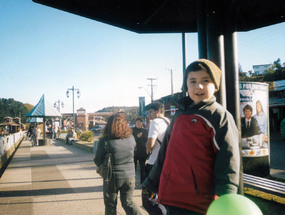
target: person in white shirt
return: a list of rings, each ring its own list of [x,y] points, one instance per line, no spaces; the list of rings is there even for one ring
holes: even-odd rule
[[[146,153],[150,155],[147,163],[145,167],[145,177],[148,176],[156,160],[160,149],[161,143],[162,142],[167,128],[170,123],[169,119],[164,116],[164,105],[158,102],[155,102],[146,107],[149,111],[149,115],[151,122],[149,128],[148,139],[146,145]],[[150,193],[144,189],[142,191],[142,202],[144,207],[148,212],[150,214],[166,214],[166,210],[164,206],[156,202],[155,195],[154,193]]]
[[[164,137],[165,132],[170,122],[168,118],[164,117],[164,108],[162,104],[158,102],[149,105],[148,109],[149,111],[149,116],[151,120],[152,120],[150,124],[148,136],[148,140],[146,144],[146,150],[147,154],[150,154],[149,159],[147,163],[150,167],[148,168],[152,169],[151,168],[154,164],[157,158],[158,153],[160,148],[160,144],[162,141]]]

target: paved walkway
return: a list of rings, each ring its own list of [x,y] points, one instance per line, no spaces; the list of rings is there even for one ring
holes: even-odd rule
[[[0,180],[0,214],[11,215],[23,214],[27,215],[31,214],[36,215],[75,215],[104,214],[104,207],[102,187],[102,179],[96,172],[96,168],[93,162],[94,154],[63,143],[61,141],[53,140],[51,145],[31,147],[29,141],[23,141],[5,172]],[[138,206],[142,214],[148,214],[142,207],[141,200],[141,189],[136,188],[134,195],[134,200]],[[118,214],[125,214],[120,202],[118,200]]]

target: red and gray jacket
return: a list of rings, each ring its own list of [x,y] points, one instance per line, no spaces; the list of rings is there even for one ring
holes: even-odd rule
[[[200,103],[196,105],[190,104],[190,99],[183,103],[182,109],[178,111],[167,130],[156,162],[149,176],[146,180],[143,186],[158,193],[158,201],[162,204],[183,208],[201,213],[205,213],[210,204],[214,199],[215,194],[219,196],[228,193],[237,193],[239,182],[240,158],[238,130],[231,114],[216,102],[215,96],[209,101]]]

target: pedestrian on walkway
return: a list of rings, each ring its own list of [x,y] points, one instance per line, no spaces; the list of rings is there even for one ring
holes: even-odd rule
[[[60,138],[61,133],[61,129],[59,125],[57,132],[57,138]]]
[[[68,134],[66,136],[66,141],[65,139],[66,144],[72,145],[73,141],[76,140],[77,140],[77,135],[74,129],[72,128],[70,128]]]
[[[51,126],[51,139],[55,139],[56,137],[55,127],[54,123],[53,125],[54,121]]]
[[[165,133],[166,130],[170,122],[169,119],[164,116],[164,107],[162,103],[158,102],[155,102],[150,104],[147,108],[149,112],[149,116],[151,120],[149,128],[148,139],[146,146],[146,150],[147,154],[150,154],[149,159],[146,165],[146,176],[148,175],[155,162],[157,158],[158,153],[160,149],[161,143],[164,137]]]
[[[32,135],[32,131],[33,125],[31,124],[30,123],[29,128],[27,132],[27,138],[25,139],[30,139]]]
[[[103,187],[105,210],[105,215],[113,215],[117,214],[117,202],[118,192],[120,192],[121,203],[127,215],[141,214],[138,208],[133,200],[133,194],[135,186],[135,171],[134,160],[135,140],[132,134],[132,130],[129,126],[125,118],[122,114],[115,114],[109,118],[104,130],[102,138],[100,138],[97,149],[94,161],[98,167],[106,160],[107,154],[107,149],[106,145],[108,144],[109,151],[112,155],[112,168],[113,172],[112,177],[110,183],[103,179]]]
[[[37,136],[37,125],[35,124],[32,128],[32,136],[33,146],[34,146],[38,145]]]
[[[140,183],[142,184],[145,178],[145,165],[147,156],[146,151],[146,143],[148,139],[148,130],[144,128],[143,127],[143,121],[144,121],[141,117],[137,117],[135,121],[135,126],[133,129],[133,135],[136,141],[135,153],[134,157],[135,167],[135,171],[137,168],[137,163],[139,163],[140,169]]]
[[[200,59],[190,64],[185,71],[183,81],[183,88],[189,95],[180,101],[180,108],[175,115],[166,133],[156,162],[148,177],[143,184],[143,187],[158,193],[158,202],[165,205],[167,209],[167,214],[205,214],[211,202],[220,195],[231,193],[237,193],[239,182],[240,160],[239,141],[238,131],[232,116],[224,107],[217,103],[214,94],[219,90],[221,71],[213,62],[205,59]]]
[[[41,130],[38,126],[37,129],[37,145],[39,145],[39,141],[41,134]]]
[[[169,119],[164,116],[164,107],[162,103],[158,102],[154,102],[147,107],[151,121],[149,128],[148,139],[146,146],[146,150],[147,154],[150,154],[149,159],[146,165],[145,170],[145,177],[148,176],[153,166],[156,161],[165,133],[166,130],[170,122]],[[166,214],[166,210],[164,206],[156,202],[157,197],[155,193],[149,192],[143,188],[142,193],[142,201],[144,208],[149,212],[147,213],[155,215]]]

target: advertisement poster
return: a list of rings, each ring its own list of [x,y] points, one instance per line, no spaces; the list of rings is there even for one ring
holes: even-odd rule
[[[268,84],[255,82],[240,82],[240,102],[241,124],[242,146],[242,151],[243,157],[260,157],[269,155],[269,135],[269,101]]]

